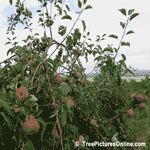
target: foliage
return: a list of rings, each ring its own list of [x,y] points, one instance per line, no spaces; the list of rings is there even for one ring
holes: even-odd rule
[[[13,48],[9,49],[7,53],[15,54],[13,56],[3,62],[6,65],[1,69],[0,80],[0,102],[1,124],[0,122],[1,132],[6,128],[13,142],[12,146],[15,149],[25,148],[32,149],[68,149],[77,149],[74,143],[79,140],[79,149],[94,149],[100,147],[85,147],[81,144],[83,140],[89,142],[97,141],[102,142],[111,142],[117,132],[119,133],[117,140],[124,141],[133,142],[135,137],[129,140],[129,135],[127,135],[127,125],[126,121],[127,117],[127,111],[130,109],[134,109],[137,107],[136,98],[129,96],[134,93],[129,94],[129,88],[126,83],[121,80],[121,72],[123,71],[133,73],[125,64],[126,56],[122,54],[123,59],[115,64],[115,58],[121,46],[130,46],[130,43],[122,41],[124,34],[117,49],[112,47],[110,45],[102,50],[101,46],[97,45],[95,48],[86,42],[81,43],[80,40],[81,34],[78,28],[70,35],[72,29],[60,43],[53,39],[51,27],[56,23],[48,13],[45,13],[47,20],[39,18],[39,22],[42,22],[41,26],[45,27],[46,25],[50,30],[50,37],[46,36],[46,31],[41,39],[34,37],[39,34],[32,35],[32,30],[30,29],[31,34],[24,40],[25,44],[23,47],[17,45],[17,42],[7,42],[6,44],[12,44]],[[92,54],[95,56],[98,52],[99,56],[94,59],[98,61],[97,69],[102,69],[102,74],[98,75],[93,83],[88,82],[84,69],[79,59],[82,54],[88,62],[88,54]],[[14,28],[19,20],[23,25],[25,21],[27,26],[25,29],[29,28],[30,24],[24,20],[32,18],[32,14],[20,1],[16,1],[17,13],[7,20],[11,22],[7,34],[11,31],[14,36]],[[28,134],[22,131],[22,125],[31,114],[35,118],[40,127],[38,131],[34,134]],[[129,10],[127,23],[122,23],[120,24],[124,30],[124,33],[129,22],[139,14],[137,13],[133,13],[134,10]],[[58,54],[54,60],[50,58],[56,50],[47,58],[48,54],[47,53],[52,45],[57,45]],[[87,0],[82,1],[78,0],[78,4],[79,8],[83,7],[79,15],[84,11],[93,7],[89,5],[85,6]],[[63,79],[57,71],[60,66],[67,70],[67,74]],[[58,34],[62,36],[67,32],[66,27],[60,25],[59,27]],[[62,15],[61,0],[54,3],[55,7],[57,7],[60,16]],[[5,147],[6,140],[3,133],[2,136],[1,145]],[[66,14],[61,18],[72,20],[71,16]],[[127,16],[126,9],[121,9],[119,10],[123,15]],[[102,56],[105,52],[116,53],[115,57],[106,54]],[[118,39],[118,36],[112,34],[107,37]],[[19,91],[20,97],[18,98],[18,91],[22,86],[26,90]],[[47,3],[43,1],[39,0],[43,4],[42,6],[47,8]],[[85,32],[86,27],[85,23],[82,19],[83,28]],[[97,41],[104,40],[105,34],[104,34],[101,40],[99,35]],[[67,50],[67,56],[63,55],[63,51]],[[24,15],[23,20],[20,20],[20,14]],[[126,35],[133,33],[133,31],[128,31]],[[15,60],[15,65],[12,65],[12,60]],[[24,94],[22,101],[18,100]],[[19,109],[19,111],[15,111],[16,105]],[[111,148],[113,147],[102,147],[102,149]],[[120,147],[120,149],[124,149],[128,147]],[[70,6],[66,5],[68,11]],[[86,37],[89,36],[90,32],[88,32]],[[62,66],[67,63],[67,67]],[[79,18],[78,18],[73,26],[75,25]],[[25,9],[21,9],[23,5]],[[62,43],[66,40],[66,44]],[[10,0],[10,5],[13,2]],[[39,15],[44,17],[44,14]]]

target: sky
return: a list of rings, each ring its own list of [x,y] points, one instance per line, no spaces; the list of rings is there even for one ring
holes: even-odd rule
[[[123,46],[120,48],[115,61],[117,62],[122,59],[121,53],[126,56],[126,62],[127,67],[131,66],[132,68],[140,70],[150,70],[150,58],[149,60],[150,52],[149,40],[150,38],[150,17],[149,0],[138,1],[136,0],[125,0],[127,1],[119,0],[104,0],[106,1],[98,0],[87,0],[85,6],[90,5],[94,8],[92,9],[88,9],[83,12],[80,17],[74,28],[74,29],[79,28],[81,34],[81,42],[85,41],[82,35],[86,35],[89,30],[90,34],[89,37],[93,41],[86,41],[90,44],[97,44],[96,40],[98,34],[101,38],[103,34],[106,34],[105,39],[99,43],[103,49],[109,45],[113,44],[113,47],[118,48],[120,40],[123,34],[123,29],[120,25],[120,21],[126,23],[126,17],[118,10],[123,8],[127,10],[131,9],[135,9],[134,13],[138,13],[140,14],[129,23],[125,32],[126,33],[132,29],[135,33],[127,35],[122,40],[130,43],[130,47],[126,46]],[[5,0],[0,6],[0,40],[1,38],[0,62],[1,62],[13,55],[11,53],[7,56],[8,49],[12,48],[12,44],[4,45],[8,41],[7,36],[11,39],[16,36],[18,37],[14,40],[21,46],[26,45],[22,40],[26,39],[28,35],[32,35],[31,34],[28,29],[24,29],[25,25],[20,24],[20,23],[16,25],[15,35],[10,34],[6,34],[9,23],[6,19],[16,12],[15,4],[17,0],[13,0],[13,5],[9,5],[9,0]],[[67,27],[67,32],[64,37],[66,36],[72,27],[78,16],[75,12],[81,11],[77,4],[77,0],[63,0],[64,3],[63,10],[66,10],[68,15],[72,16],[72,20],[65,19],[61,21],[61,16],[58,15],[54,21],[54,25],[52,26],[52,30],[53,38],[59,42],[62,42],[63,37],[58,34],[58,29],[61,24]],[[43,27],[39,26],[38,20],[39,16],[36,10],[41,9],[39,0],[26,0],[25,6],[32,12],[32,19],[29,21],[32,22],[31,28],[33,29],[33,34],[38,32],[40,36],[36,36],[36,38],[40,38],[44,36],[44,31]],[[97,62],[98,61],[94,61],[94,56],[89,54],[88,57],[88,61],[87,63],[85,57],[80,57],[83,67],[86,68],[85,73],[91,73]],[[55,14],[59,14],[53,3],[52,8],[52,19]],[[56,46],[54,44],[48,51],[49,56],[55,50]],[[108,37],[111,33],[118,36],[118,40]],[[81,20],[84,20],[86,24],[86,29],[84,33]],[[58,53],[58,49],[51,57],[53,60]],[[65,4],[67,4],[70,8],[70,12],[67,11]],[[47,27],[46,32],[49,37],[50,37],[49,29]],[[50,12],[50,2],[48,2],[48,12]],[[62,70],[62,68],[59,68],[58,72]],[[67,52],[63,52],[64,56]],[[24,0],[19,0],[22,2]],[[99,55],[97,53],[96,57]],[[23,16],[20,17],[23,19]],[[44,10],[45,13],[45,7]],[[65,44],[65,42],[62,43]],[[4,66],[4,64],[1,65]]]

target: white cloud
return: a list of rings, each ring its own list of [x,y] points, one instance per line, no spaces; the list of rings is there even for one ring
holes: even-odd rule
[[[94,0],[88,0],[86,5],[91,5],[94,9],[87,9],[81,14],[80,19],[77,23],[74,28],[79,28],[82,35],[86,35],[89,30],[90,32],[89,38],[91,38],[93,42],[87,42],[90,44],[94,43],[94,45],[97,38],[96,35],[100,35],[101,38],[103,34],[107,34],[105,40],[100,43],[101,47],[104,48],[109,44],[113,44],[113,48],[114,47],[118,48],[119,41],[107,37],[108,35],[113,34],[117,35],[120,41],[123,31],[120,25],[120,21],[122,22],[126,22],[126,18],[118,10],[124,7],[127,11],[130,9],[135,9],[135,12],[141,14],[133,19],[129,24],[126,31],[133,30],[136,34],[131,34],[124,37],[123,41],[130,42],[130,47],[125,46],[121,47],[117,55],[116,59],[117,63],[122,58],[121,54],[125,54],[126,58],[127,58],[126,62],[127,66],[131,65],[135,68],[150,70],[150,59],[147,57],[150,56],[149,40],[150,32],[150,11],[148,6],[149,4],[149,0],[141,1],[129,0],[123,1],[118,0],[110,1],[112,0],[102,1],[98,0],[92,1]],[[78,15],[73,12],[75,11],[79,11],[78,7],[74,4],[77,4],[77,0],[73,2],[67,1],[66,3],[73,11],[69,12],[68,13],[72,18],[73,21],[69,20],[62,20],[60,16],[56,17],[56,20],[54,20],[54,24],[52,27],[53,38],[59,42],[61,42],[63,38],[58,34],[58,29],[60,25],[67,26],[67,34],[72,27],[73,23],[77,19]],[[7,35],[6,34],[7,27],[2,25],[7,19],[3,14],[6,14],[9,9],[3,9],[6,8],[10,8],[9,3],[4,1],[0,7],[0,11],[2,14],[0,14],[1,20],[0,19],[1,45],[2,50],[0,57],[0,62],[11,56],[11,53],[7,58],[6,54],[7,50],[12,47],[9,45],[3,45],[8,41],[6,37],[12,38],[13,36],[11,34]],[[39,26],[38,21],[39,16],[36,13],[31,21],[33,23],[32,27],[34,33],[38,32],[42,38],[44,32],[43,28]],[[29,30],[22,30],[16,29],[14,34],[18,36],[17,37],[16,41],[19,41],[19,45],[23,46],[25,43],[20,41],[26,38],[28,34],[30,34]],[[94,63],[94,57],[90,54],[88,58],[88,63],[86,63],[85,58],[81,57],[81,61],[84,67],[87,68],[87,72],[92,71],[93,67],[96,63],[96,60]],[[36,0],[26,0],[27,7],[32,11],[36,11],[34,8],[39,6],[39,2]],[[83,34],[83,28],[81,20],[85,20],[86,26],[86,30]],[[52,15],[58,12],[56,8],[52,6]],[[52,46],[49,50],[49,55],[52,53],[56,46]],[[53,59],[57,53],[56,51],[52,57]],[[48,36],[50,36],[48,28],[47,30]],[[13,7],[16,1],[17,0],[13,1]],[[67,10],[64,4],[63,9]],[[50,10],[50,7],[48,3],[48,10]],[[84,37],[83,39],[81,35],[81,41],[83,41]],[[62,43],[65,44],[65,42]]]

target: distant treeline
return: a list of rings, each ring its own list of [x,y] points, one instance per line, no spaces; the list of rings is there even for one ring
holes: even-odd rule
[[[150,76],[150,70],[138,70],[134,71],[131,71],[135,74],[133,75],[130,73],[129,72],[124,75],[124,76],[128,77],[129,76]],[[93,77],[99,74],[95,73],[86,73],[88,77]],[[122,74],[122,76],[123,76],[123,75]]]

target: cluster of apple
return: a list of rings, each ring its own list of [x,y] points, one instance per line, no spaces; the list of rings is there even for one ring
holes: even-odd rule
[[[144,102],[147,102],[148,98],[148,96],[147,95],[139,94],[136,96],[135,94],[131,94],[131,97],[133,97],[137,103],[138,105],[138,109],[142,110],[143,109],[144,109],[146,105],[145,104]],[[133,118],[134,116],[134,111],[131,109],[130,108],[127,112],[127,114],[129,118]]]
[[[29,135],[33,135],[33,133],[37,133],[38,132],[40,128],[40,124],[38,122],[34,117],[35,116],[31,115],[30,115],[28,120],[28,116],[25,121],[22,125],[23,129],[24,132]],[[29,93],[27,89],[28,88],[22,87],[21,87],[17,89],[16,93],[16,97],[17,101],[21,101],[22,102],[31,95]],[[21,107],[20,105],[15,105],[15,112],[19,112]]]
[[[18,14],[22,14],[21,13],[24,9],[24,8],[23,4],[21,7],[16,9],[16,11]],[[26,11],[22,13],[26,16],[30,15],[29,16],[33,15],[32,14],[31,11],[26,10]]]

